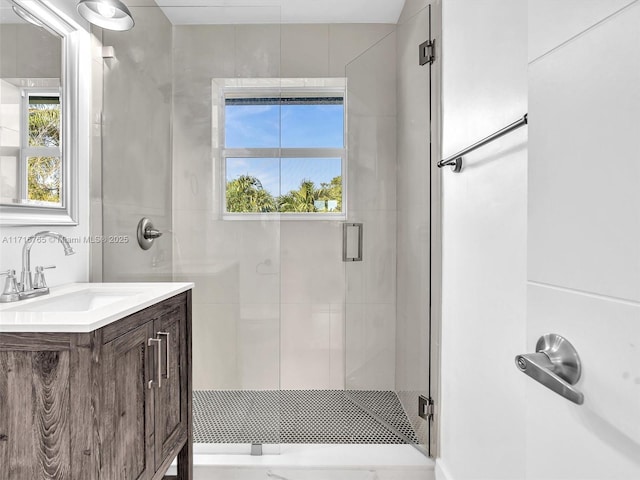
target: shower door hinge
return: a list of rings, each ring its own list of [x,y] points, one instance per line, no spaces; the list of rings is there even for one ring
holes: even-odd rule
[[[419,46],[419,64],[422,66],[428,64],[433,64],[435,60],[435,39],[431,40],[427,40]]]
[[[422,418],[429,420],[433,419],[435,408],[435,403],[431,397],[426,397],[420,394],[419,399],[419,410],[418,415]]]

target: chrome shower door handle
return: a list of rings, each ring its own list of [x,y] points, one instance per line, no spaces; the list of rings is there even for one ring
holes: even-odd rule
[[[566,339],[556,334],[547,334],[539,338],[536,347],[536,353],[517,355],[514,359],[519,370],[558,394],[579,405],[583,404],[585,396],[574,387],[581,375],[581,362],[575,349]]]
[[[156,347],[156,363],[157,381],[158,389],[162,387],[161,362],[161,348],[162,340],[155,338],[149,338],[147,344],[148,346],[152,346],[152,345]],[[152,389],[154,384],[154,380],[150,380],[148,383],[148,388]]]
[[[165,354],[166,369],[166,373],[164,377],[165,379],[169,379],[170,351],[169,342],[170,344],[170,333],[166,332],[158,332],[157,335],[158,337],[165,336],[165,343],[166,351],[165,349],[166,355]]]
[[[363,223],[343,223],[343,262],[348,262],[363,261]],[[349,230],[353,228],[357,228],[358,232],[357,247],[357,255],[349,255]]]

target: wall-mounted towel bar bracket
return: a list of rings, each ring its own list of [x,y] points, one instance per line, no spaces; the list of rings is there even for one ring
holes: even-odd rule
[[[448,162],[441,164],[443,165],[438,164],[438,167],[441,168],[445,166],[451,166],[451,170],[456,173],[459,173],[462,169],[462,160],[463,160],[462,156],[459,156],[454,159],[450,159],[446,161]]]
[[[477,142],[461,151],[437,163],[437,167],[441,168],[445,166],[451,166],[453,171],[457,173],[461,171],[463,166],[463,157],[467,154],[513,131],[527,124],[528,122],[528,114],[525,114],[522,118]]]
[[[554,334],[547,334],[539,338],[536,347],[536,353],[518,355],[514,358],[518,369],[543,385],[574,403],[581,405],[584,401],[584,395],[574,387],[581,375],[581,362],[577,352],[570,342],[560,335]]]

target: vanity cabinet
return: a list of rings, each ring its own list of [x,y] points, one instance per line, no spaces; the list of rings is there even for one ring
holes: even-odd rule
[[[178,476],[170,478],[192,480],[191,373],[191,292],[187,291],[89,333],[0,333],[0,480],[72,479],[77,480],[162,480],[173,459],[178,457]]]

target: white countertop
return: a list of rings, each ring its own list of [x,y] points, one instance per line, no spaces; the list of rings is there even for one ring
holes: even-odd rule
[[[0,304],[0,332],[51,332],[84,333],[90,332],[164,300],[193,288],[194,283],[162,283],[77,283],[51,288],[50,294],[35,298],[16,302]],[[91,307],[72,307],[78,299]],[[100,297],[91,305],[91,295]],[[47,311],[48,305],[56,305],[53,311]],[[68,304],[72,305],[68,310],[64,310]]]

